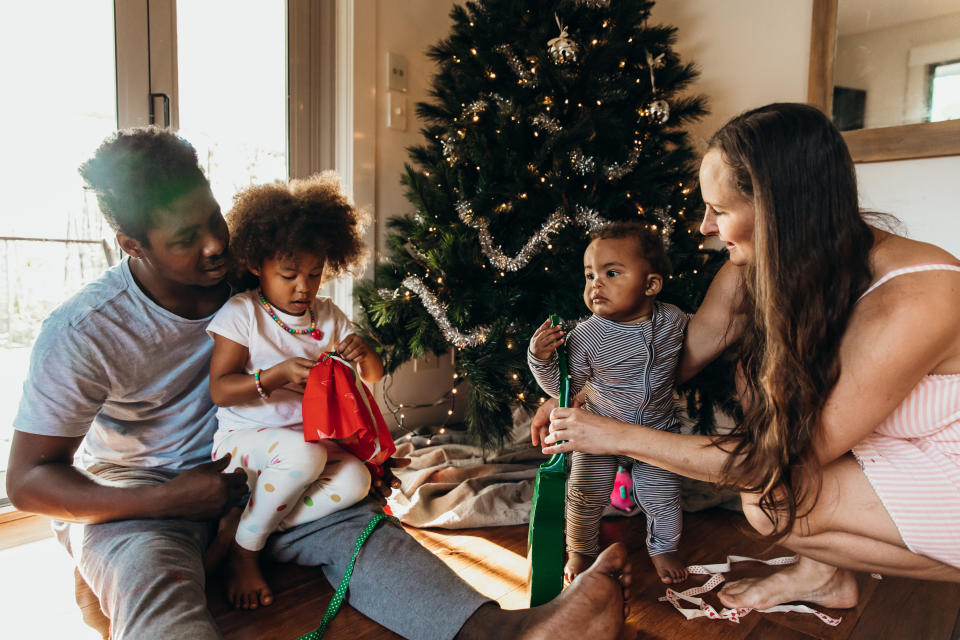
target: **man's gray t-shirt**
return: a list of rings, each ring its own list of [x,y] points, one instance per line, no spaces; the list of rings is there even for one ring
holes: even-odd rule
[[[84,469],[98,463],[179,470],[209,461],[213,434],[216,429],[216,409],[209,396],[208,373],[213,344],[205,330],[212,316],[193,320],[179,317],[150,300],[134,281],[126,258],[59,307],[45,320],[32,351],[29,373],[13,428],[32,434],[73,437],[85,435],[77,460]]]

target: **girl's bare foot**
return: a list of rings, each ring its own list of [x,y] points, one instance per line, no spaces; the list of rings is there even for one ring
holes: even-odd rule
[[[666,584],[676,584],[682,582],[687,579],[688,573],[685,565],[681,560],[676,552],[668,552],[651,556],[651,560],[662,582]]]
[[[798,562],[765,578],[749,578],[729,583],[718,594],[720,601],[728,608],[765,609],[783,603],[799,601],[813,603],[832,608],[850,608],[856,606],[858,599],[858,589],[855,577],[851,572],[801,556]]]
[[[245,549],[234,542],[230,548],[229,559],[226,569],[227,595],[229,601],[234,608],[251,609],[269,605],[273,602],[273,595],[262,574],[259,567],[259,552]]]
[[[204,556],[204,567],[206,572],[210,573],[219,568],[225,559],[230,549],[237,530],[242,511],[241,507],[233,507],[219,520],[217,532],[213,540],[209,545]]]
[[[526,611],[528,615],[522,626],[522,632],[516,636],[528,640],[563,640],[568,638],[579,640],[587,636],[592,640],[614,639],[618,636],[628,612],[627,601],[631,579],[626,547],[621,543],[615,543],[604,550],[590,567],[581,573],[559,596],[549,603]]]
[[[576,577],[590,566],[594,561],[596,557],[576,552],[568,551],[568,558],[564,568],[563,575],[564,585],[570,584]]]

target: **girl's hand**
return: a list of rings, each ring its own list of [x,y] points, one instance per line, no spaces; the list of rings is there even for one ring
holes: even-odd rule
[[[544,323],[540,325],[533,335],[530,346],[531,353],[538,359],[545,360],[549,358],[564,341],[564,331],[561,325],[551,327],[549,317]]]
[[[277,371],[279,377],[286,381],[281,386],[288,383],[299,385],[305,385],[310,372],[317,362],[309,359],[296,357],[298,358],[291,358],[276,365],[269,370],[273,371]]]
[[[387,499],[392,493],[393,489],[397,489],[401,487],[401,480],[394,475],[393,470],[403,468],[411,464],[412,460],[409,458],[400,458],[392,457],[385,460],[382,466],[384,473],[382,478],[374,478],[371,484],[370,495],[382,506],[387,505]]]
[[[370,347],[365,340],[356,334],[351,333],[342,340],[335,348],[341,358],[354,364],[358,364],[362,360],[367,357],[370,352]]]
[[[605,418],[578,408],[554,408],[550,414],[549,434],[542,440],[544,444],[542,450],[544,454],[564,453],[572,451],[596,454],[619,454],[626,443],[626,438],[637,438],[640,434],[637,425],[629,425],[613,419]],[[628,432],[631,427],[634,433]]]

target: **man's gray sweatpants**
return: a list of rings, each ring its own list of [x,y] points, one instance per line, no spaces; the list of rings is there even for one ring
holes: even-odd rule
[[[74,525],[59,527],[59,537],[73,553],[81,574],[99,598],[103,611],[110,619],[112,640],[186,639],[201,640],[221,638],[206,605],[203,555],[214,530],[213,523],[172,520],[130,520],[93,525]],[[392,521],[382,521],[358,554],[346,601],[363,614],[404,637],[428,640],[453,638],[476,609],[489,600],[460,579],[451,570]],[[379,507],[369,499],[321,519],[274,535],[269,540],[263,553],[279,561],[319,567],[334,588],[345,572],[358,536]]]

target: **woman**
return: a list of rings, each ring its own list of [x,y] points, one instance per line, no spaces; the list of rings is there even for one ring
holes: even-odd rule
[[[960,581],[960,270],[960,262],[944,250],[868,226],[859,211],[854,166],[839,131],[818,110],[801,104],[772,104],[734,118],[712,137],[699,174],[706,209],[700,232],[724,240],[730,259],[717,275],[689,327],[678,377],[685,381],[729,347],[737,350],[744,419],[727,438],[681,435],[625,424],[576,409],[552,409],[544,453],[577,451],[627,455],[689,477],[732,485],[741,490],[745,517],[760,533],[781,537],[780,543],[800,554],[799,562],[769,577],[729,583],[719,594],[724,606],[760,609],[795,600],[842,608],[855,606],[858,596],[853,570],[945,581]],[[547,422],[544,410],[538,416],[540,426]]]

